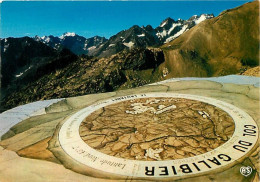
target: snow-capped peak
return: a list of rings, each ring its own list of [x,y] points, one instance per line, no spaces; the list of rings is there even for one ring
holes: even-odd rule
[[[203,21],[207,19],[205,15],[203,13],[199,18],[195,20],[195,24],[198,24]]]
[[[194,20],[195,24],[198,24],[203,21],[207,19],[213,18],[215,16],[212,14],[202,14],[199,16],[195,15],[195,19]]]
[[[77,35],[73,32],[68,32],[63,35],[65,36],[73,36]]]
[[[169,17],[170,18],[165,19],[160,25],[160,27],[163,27],[167,24],[174,22],[174,20]]]
[[[182,34],[187,31],[192,27],[197,24],[207,19],[213,18],[215,16],[212,14],[202,14],[200,15],[194,15],[187,20],[183,20],[179,18],[178,21],[174,21],[173,19],[169,18],[163,21],[157,29],[157,33],[156,34],[159,39],[165,43],[169,42],[178,37]]]
[[[167,22],[166,20],[165,22],[163,22],[160,26],[160,27],[164,27]]]
[[[73,32],[67,32],[65,33],[61,36],[58,38],[63,39],[66,37],[73,37],[77,35]]]
[[[31,69],[31,66],[28,67],[30,68],[28,68],[22,72],[21,72],[18,74],[14,76],[17,78],[21,76],[30,69]]]
[[[49,36],[44,36],[40,37],[36,35],[35,38],[36,41],[41,41],[45,43],[49,43],[50,41],[50,40]]]

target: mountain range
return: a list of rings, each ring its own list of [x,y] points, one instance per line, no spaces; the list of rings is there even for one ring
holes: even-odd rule
[[[72,51],[75,55],[88,54],[94,48],[101,45],[108,40],[104,37],[97,36],[89,38],[88,39],[82,36],[80,36],[74,33],[67,32],[65,33],[59,37],[54,37],[53,35],[40,37],[39,36],[35,36],[34,39],[35,40],[43,43],[55,49],[56,50],[61,50],[64,48],[66,48]]]
[[[202,14],[200,15],[195,15],[187,20],[178,19],[176,21],[170,18],[165,19],[158,27],[154,28],[150,25],[139,27],[141,26],[135,25],[130,28],[126,30],[121,31],[108,39],[104,37],[97,36],[89,38],[88,39],[82,36],[80,36],[74,33],[67,32],[60,36],[61,37],[47,36],[40,37],[38,36],[34,37],[34,40],[42,42],[47,45],[57,50],[61,50],[62,48],[66,48],[70,50],[77,55],[86,54],[99,57],[107,57],[117,53],[125,49],[129,49],[139,47],[157,47],[162,45],[176,38],[197,24],[207,19],[213,18],[215,16],[212,14]]]
[[[129,50],[135,48],[158,47],[171,40],[179,36],[197,24],[207,19],[214,18],[213,14],[202,14],[199,16],[195,15],[187,20],[178,19],[176,21],[170,18],[165,19],[156,29],[149,25],[145,27],[140,27],[136,25],[133,26],[127,30],[121,31],[108,39],[98,36],[87,38],[73,33],[67,32],[58,37],[52,35],[40,37],[36,36],[32,38],[28,37],[16,38],[6,38],[1,40],[1,49],[2,67],[6,69],[2,69],[1,90],[1,98],[5,95],[7,89],[12,90],[13,88],[17,89],[21,85],[27,84],[29,80],[34,80],[40,76],[33,76],[33,78],[27,79],[37,73],[38,68],[50,63],[56,58],[63,49],[67,49],[76,55],[85,55],[99,57],[109,57],[124,50]]]
[[[174,77],[205,77],[244,73],[247,69],[259,65],[259,3],[254,1],[233,9],[224,11],[218,16],[203,14],[199,16],[193,16],[187,20],[174,20],[170,18],[165,19],[158,27],[154,28],[149,25],[145,27],[133,26],[127,30],[123,30],[108,39],[97,36],[88,39],[73,33],[66,33],[59,37],[50,36],[38,37],[6,38],[1,40],[2,77],[1,82],[1,95],[2,99],[1,108],[3,110],[22,104],[38,100],[76,96],[92,93],[113,91],[118,89],[131,88]]]

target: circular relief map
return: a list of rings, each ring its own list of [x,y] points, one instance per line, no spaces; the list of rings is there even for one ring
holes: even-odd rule
[[[194,156],[208,152],[218,147],[230,139],[234,131],[235,127],[233,120],[228,113],[217,107],[209,104],[194,100],[189,99],[165,97],[150,97],[144,98],[132,99],[103,107],[95,111],[85,118],[81,124],[79,130],[81,138],[91,147],[103,153],[117,157],[136,160],[143,160],[152,161],[165,160],[180,159]]]
[[[147,93],[124,96],[110,99],[96,103],[79,111],[66,120],[59,132],[59,141],[63,151],[71,157],[67,160],[75,160],[81,163],[83,170],[94,169],[93,173],[97,172],[97,176],[104,174],[112,175],[118,178],[138,178],[142,179],[151,178],[159,179],[164,178],[177,179],[181,176],[182,177],[200,174],[217,169],[222,169],[229,168],[239,160],[246,156],[254,147],[257,142],[258,136],[258,128],[252,117],[242,110],[231,104],[218,100],[212,98],[194,95],[171,93]]]

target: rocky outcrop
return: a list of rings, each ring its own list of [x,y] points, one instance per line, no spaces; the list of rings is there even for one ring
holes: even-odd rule
[[[258,67],[254,67],[246,70],[242,70],[244,71],[240,73],[240,75],[253,76],[260,77],[260,66],[256,66]]]

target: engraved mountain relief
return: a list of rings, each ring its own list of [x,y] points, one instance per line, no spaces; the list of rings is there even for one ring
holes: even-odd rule
[[[234,123],[232,118],[224,111],[212,105],[198,101],[181,98],[162,98],[144,98],[126,101],[107,106],[93,112],[81,123],[79,131],[81,138],[91,147],[103,153],[116,157],[137,160],[144,160],[151,161],[180,159],[190,157],[205,153],[214,149],[226,142],[232,135],[234,131]]]

